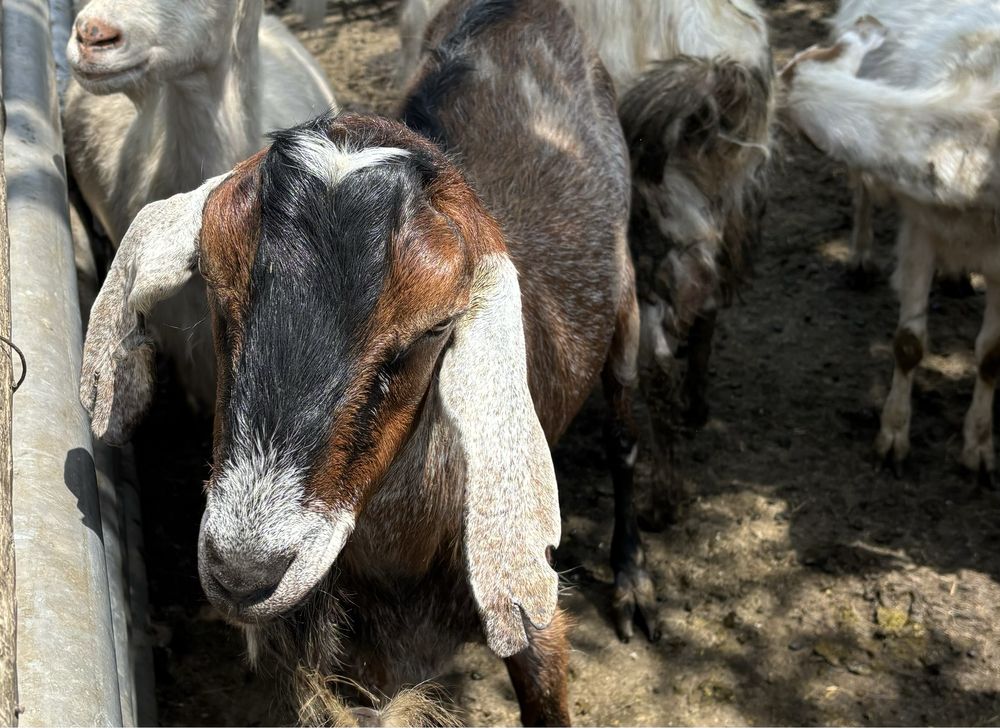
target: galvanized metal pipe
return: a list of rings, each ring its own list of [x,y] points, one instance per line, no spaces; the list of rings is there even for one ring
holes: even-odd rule
[[[17,660],[21,726],[62,724],[85,725],[122,725],[122,717],[101,519],[89,425],[77,396],[82,337],[66,188],[66,175],[51,42],[48,0],[4,0],[3,89],[8,119],[4,145],[8,190],[8,216],[11,241],[12,332],[27,356],[30,375],[15,399],[13,410],[14,512],[18,617]]]
[[[13,350],[0,352],[0,725],[16,726],[17,722],[16,657],[16,637],[15,564],[13,522],[11,444],[11,400],[13,376]],[[0,335],[10,338],[9,255],[9,239],[7,227],[7,193],[2,150],[0,144]],[[0,94],[0,137],[6,128],[2,94]],[[0,5],[0,37],[2,37],[2,5]],[[0,83],[2,83],[2,68],[0,68]]]

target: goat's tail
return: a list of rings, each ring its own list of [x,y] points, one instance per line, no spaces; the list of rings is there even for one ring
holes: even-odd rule
[[[338,678],[325,677],[317,672],[301,667],[295,673],[294,686],[298,707],[298,724],[306,726],[332,726],[348,728],[363,726],[441,726],[446,728],[457,727],[462,725],[443,690],[433,684],[425,683],[401,691],[390,699],[382,699],[357,684]],[[373,707],[350,707],[339,694],[345,690],[359,696]]]
[[[881,81],[857,77],[844,70],[818,60],[804,59],[788,76],[786,104],[791,120],[822,152],[876,178],[883,185],[920,202],[958,207],[999,207],[1000,194],[1000,74],[970,77],[925,88],[900,88]]]
[[[749,269],[749,253],[759,241],[765,194],[765,173],[771,150],[771,123],[773,115],[773,69],[754,68],[731,60],[681,56],[659,63],[643,74],[621,100],[619,112],[630,153],[636,202],[666,208],[683,203],[666,199],[674,192],[662,183],[672,168],[698,189],[722,245],[709,253],[720,267],[721,291],[726,299]],[[640,200],[642,190],[665,197],[656,201]],[[698,241],[678,239],[668,244],[687,248]]]

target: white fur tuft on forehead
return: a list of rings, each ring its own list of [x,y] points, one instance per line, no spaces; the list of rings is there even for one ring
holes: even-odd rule
[[[372,147],[356,151],[341,148],[322,134],[304,131],[294,136],[288,153],[302,169],[313,176],[326,182],[329,187],[335,187],[353,172],[365,168],[379,165],[409,155],[409,150],[392,147]]]

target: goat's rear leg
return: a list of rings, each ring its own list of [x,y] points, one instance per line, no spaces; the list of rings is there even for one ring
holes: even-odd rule
[[[509,675],[516,692],[521,712],[521,718],[523,726],[561,726],[570,725],[568,698],[569,620],[563,611],[557,610],[552,622],[541,631],[528,627],[529,646],[521,652],[505,660]]]
[[[651,641],[659,638],[655,589],[646,568],[646,559],[640,536],[634,499],[634,469],[638,452],[637,430],[632,414],[632,394],[637,382],[638,343],[640,327],[638,307],[633,297],[622,306],[611,348],[602,376],[605,397],[609,407],[604,433],[606,450],[614,487],[614,528],[611,546],[611,563],[615,577],[613,606],[618,634],[623,641],[628,641],[634,633],[633,623],[638,621]]]
[[[992,413],[996,380],[1000,370],[1000,279],[989,279],[987,283],[986,302],[983,323],[976,342],[977,376],[972,402],[966,415],[963,429],[964,441],[962,456],[962,463],[974,473],[978,474],[983,484],[992,485],[995,466],[995,456],[992,427]]]
[[[912,406],[911,395],[915,368],[923,357],[927,344],[927,319],[928,299],[935,267],[935,256],[929,232],[905,219],[900,230],[897,257],[896,286],[899,292],[900,306],[899,322],[894,341],[894,356],[895,364],[891,387],[882,411],[880,431],[876,439],[876,452],[882,461],[890,460],[897,475],[901,474],[902,464],[909,451],[909,435]]]

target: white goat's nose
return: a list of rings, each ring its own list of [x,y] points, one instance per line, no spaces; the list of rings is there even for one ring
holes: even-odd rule
[[[120,45],[123,39],[121,30],[110,23],[95,19],[81,17],[77,19],[75,26],[76,38],[82,50],[90,51],[110,49]]]

